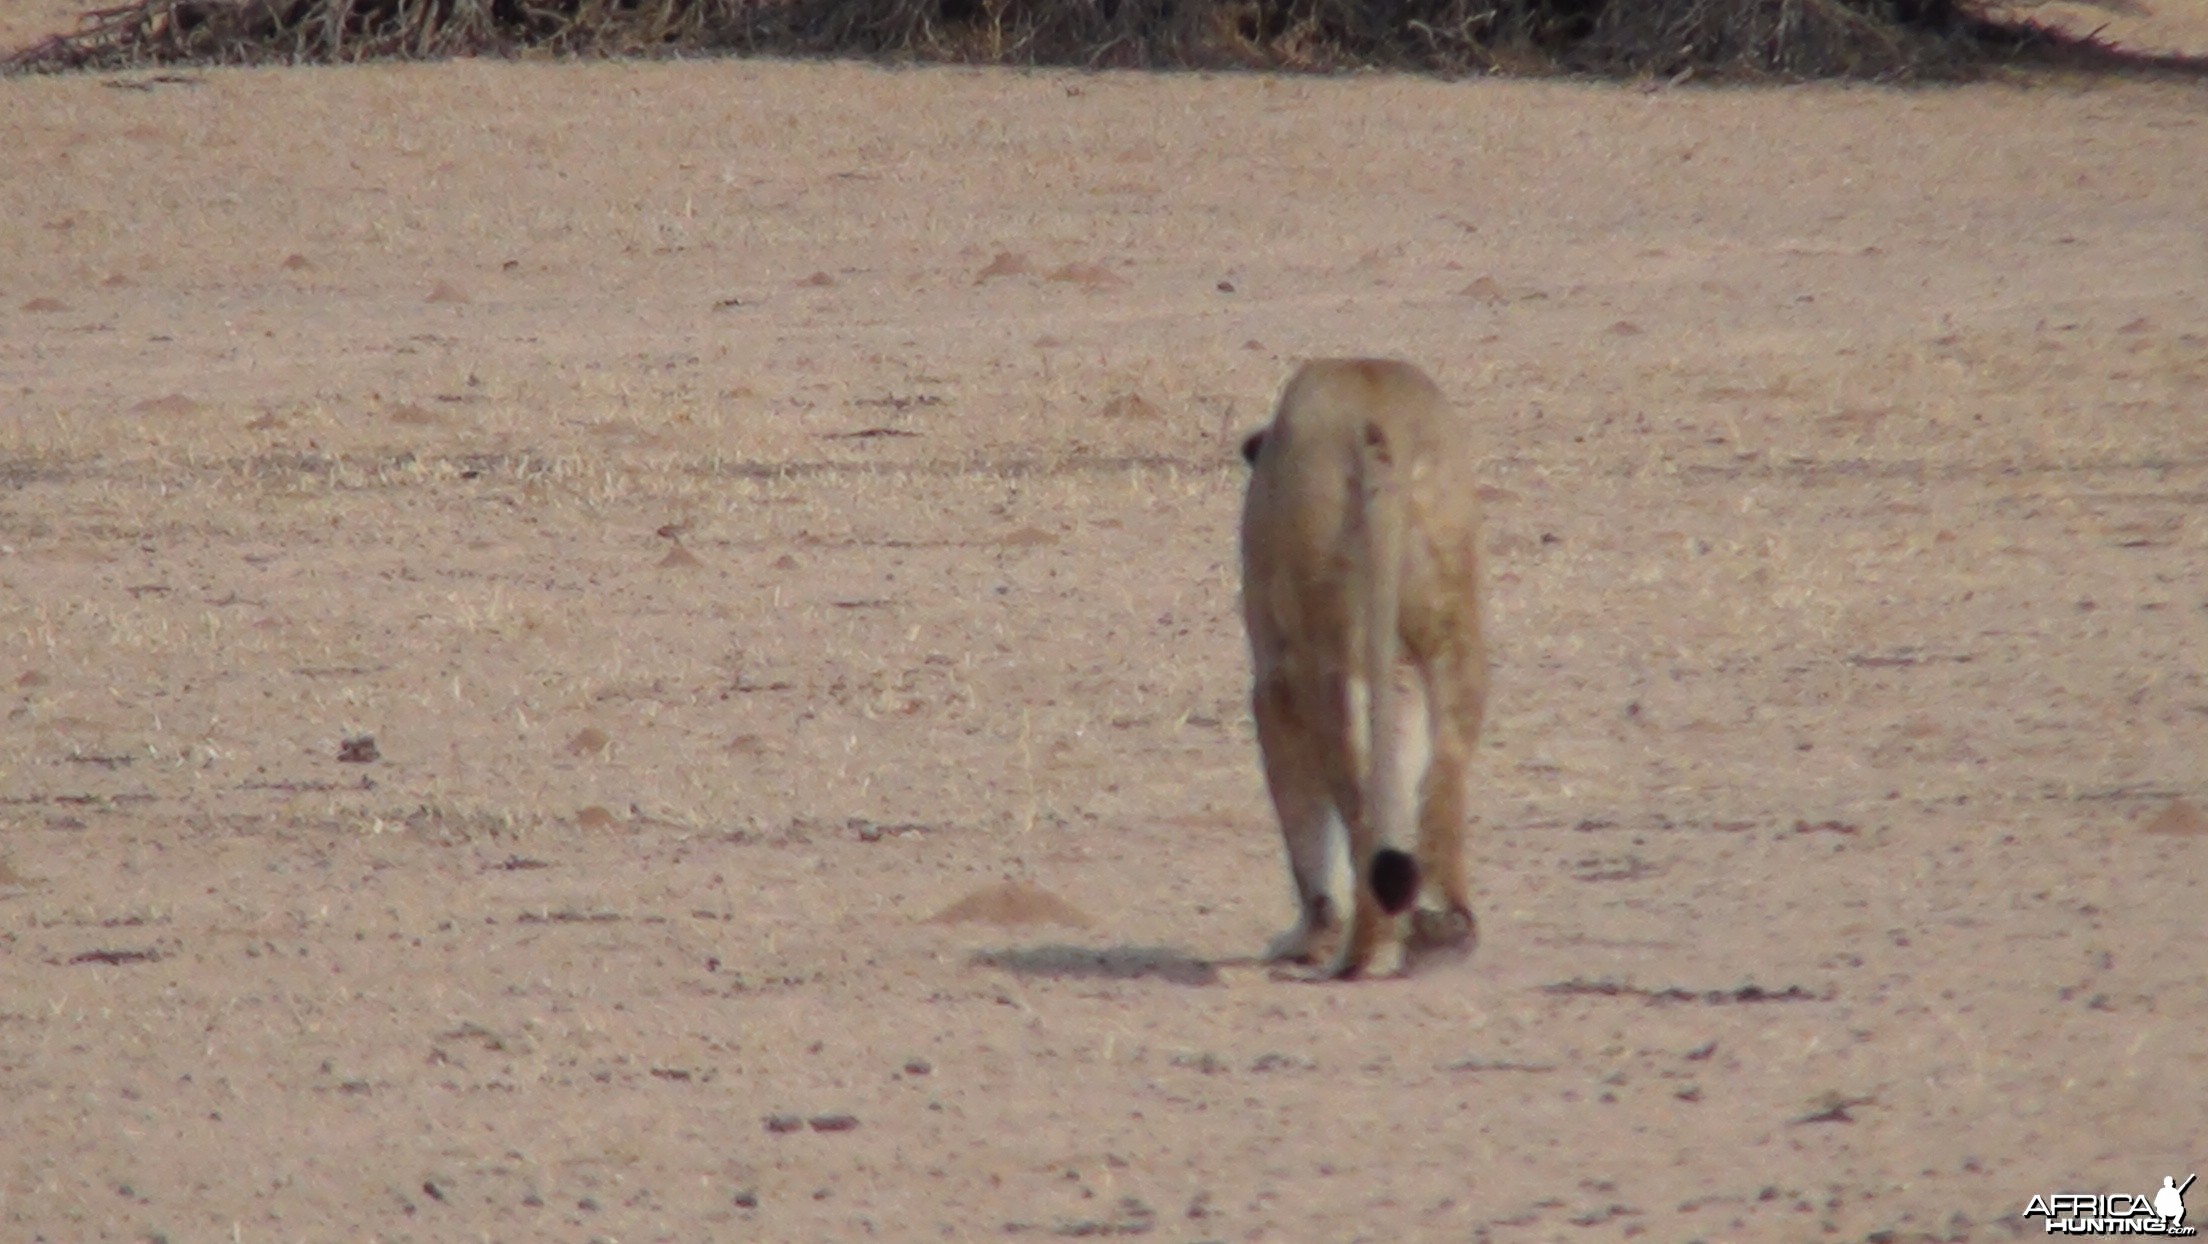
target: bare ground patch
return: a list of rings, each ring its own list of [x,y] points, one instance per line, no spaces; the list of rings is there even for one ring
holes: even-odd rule
[[[2168,171],[2208,160],[2192,96],[2173,88],[1648,94],[1571,86],[888,72],[827,65],[461,65],[212,74],[190,91],[114,92],[89,79],[12,80],[21,173],[0,182],[0,393],[0,1108],[0,1221],[24,1238],[1108,1234],[1300,1240],[1393,1223],[1414,1238],[2004,1239],[2035,1191],[2136,1188],[2204,1164],[2208,1135],[2168,1103],[2199,1099],[2202,754],[2208,754],[2208,446],[2194,408],[2208,374],[2200,197]],[[1247,958],[1290,913],[1250,738],[1232,592],[1235,446],[1296,356],[1395,349],[1428,364],[1481,424],[1500,669],[1474,805],[1478,956],[1419,979],[1331,989],[1275,980]],[[929,921],[978,893],[984,915],[1059,909],[1089,922]]]

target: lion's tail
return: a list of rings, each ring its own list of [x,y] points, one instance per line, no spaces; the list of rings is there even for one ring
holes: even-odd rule
[[[1414,904],[1421,883],[1417,859],[1400,845],[1412,841],[1411,813],[1397,778],[1400,746],[1396,683],[1407,499],[1398,474],[1403,447],[1389,444],[1385,428],[1372,421],[1365,428],[1357,460],[1359,505],[1365,543],[1364,630],[1367,695],[1366,769],[1362,777],[1361,805],[1374,846],[1370,861],[1357,861],[1381,909],[1393,916]]]

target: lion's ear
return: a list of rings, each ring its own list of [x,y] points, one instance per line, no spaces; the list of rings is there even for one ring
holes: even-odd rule
[[[1267,435],[1266,430],[1262,428],[1249,434],[1242,442],[1240,452],[1246,464],[1254,466],[1261,451]]]

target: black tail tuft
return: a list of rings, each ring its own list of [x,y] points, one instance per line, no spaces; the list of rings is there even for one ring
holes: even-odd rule
[[[1412,906],[1417,896],[1420,884],[1419,866],[1413,856],[1395,848],[1381,848],[1373,857],[1370,872],[1370,882],[1375,898],[1383,911],[1390,915],[1399,914]]]

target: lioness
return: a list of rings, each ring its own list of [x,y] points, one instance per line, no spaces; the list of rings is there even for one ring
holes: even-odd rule
[[[1336,979],[1403,970],[1420,951],[1447,947],[1467,952],[1476,938],[1463,861],[1464,772],[1482,723],[1489,665],[1481,627],[1479,521],[1470,430],[1423,371],[1401,360],[1331,359],[1306,362],[1288,382],[1270,423],[1242,444],[1251,472],[1241,527],[1243,606],[1254,668],[1252,702],[1267,783],[1280,820],[1300,911],[1296,924],[1272,941],[1266,958],[1309,963],[1339,926],[1348,890],[1349,924],[1322,976]]]

